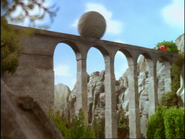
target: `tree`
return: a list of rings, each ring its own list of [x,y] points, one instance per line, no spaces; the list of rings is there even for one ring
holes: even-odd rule
[[[84,122],[85,116],[84,118],[84,114],[81,108],[79,111],[79,112],[78,116],[75,116],[74,120],[73,118],[72,126],[70,130],[70,137],[73,138],[94,138],[94,130],[91,129],[90,125],[85,126]]]
[[[100,117],[98,115],[98,118],[94,118],[93,123],[93,128],[95,132],[95,138],[105,138],[105,127],[102,123],[102,121]]]
[[[90,125],[87,125],[87,127],[84,123],[84,117],[85,119],[83,112],[81,108],[79,111],[78,117],[76,114],[72,121],[72,123],[68,123],[67,118],[63,118],[62,115],[59,114],[59,112],[53,113],[51,108],[50,106],[48,113],[49,116],[57,127],[62,134],[66,139],[79,138],[77,139],[82,138],[94,138],[94,130],[91,129]],[[68,124],[72,125],[69,128]]]
[[[1,12],[4,14],[1,17],[5,18],[10,21],[13,22],[17,23],[25,21],[25,19],[28,19],[30,24],[30,26],[34,27],[45,28],[49,27],[49,24],[38,26],[40,25],[35,24],[37,20],[38,21],[41,21],[47,15],[51,16],[50,17],[51,23],[56,15],[56,11],[57,13],[58,9],[55,4],[50,7],[48,7],[44,6],[44,4],[45,0],[9,0],[1,0]],[[18,7],[22,10],[19,14],[19,15],[15,17],[11,14],[15,13]],[[40,11],[36,14],[32,15],[32,12],[37,9]]]
[[[15,73],[17,66],[18,68],[19,62],[19,58],[20,54],[23,49],[23,47],[20,39],[22,35],[29,35],[34,32],[29,30],[21,31],[14,31],[8,23],[7,20],[13,22],[17,23],[22,22],[27,18],[30,22],[30,26],[33,27],[45,28],[49,27],[49,23],[41,26],[37,26],[36,21],[39,21],[43,19],[46,15],[47,13],[50,17],[51,21],[52,22],[57,10],[58,10],[55,5],[50,7],[44,7],[43,5],[45,1],[46,0],[30,0],[26,1],[22,0],[1,0],[1,13],[2,11],[1,18],[1,75],[7,71],[7,72],[12,74]],[[12,16],[13,13],[16,12],[17,7],[21,7],[22,8],[22,12],[16,17]],[[41,12],[37,12],[40,14],[32,15],[29,13],[37,7]]]

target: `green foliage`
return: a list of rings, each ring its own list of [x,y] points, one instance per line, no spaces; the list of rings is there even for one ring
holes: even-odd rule
[[[180,107],[182,108],[177,109],[176,107],[174,108],[170,107],[172,108],[169,108],[166,112],[164,116],[164,120],[165,130],[166,138],[184,138],[184,108]]]
[[[105,138],[105,127],[106,126],[102,125],[102,122],[100,117],[96,118],[94,118],[93,123],[93,128],[95,132],[95,138]]]
[[[52,113],[52,110],[50,106],[48,113],[49,116],[53,122],[62,134],[66,139],[70,137],[70,133],[67,127],[67,119],[62,117],[60,114],[59,116],[59,112],[54,113],[56,114]]]
[[[148,137],[146,138],[180,138],[184,138],[184,108],[182,108],[182,107],[178,109],[175,107],[171,107],[168,109],[165,108],[167,107],[161,107],[163,106],[159,105],[155,114],[151,116],[150,117],[148,123],[146,136]]]
[[[94,132],[89,125],[87,126],[85,126],[84,121],[84,115],[82,109],[79,110],[79,113],[77,117],[76,115],[74,119],[73,117],[72,123],[68,123],[67,119],[62,117],[58,112],[54,114],[52,114],[52,111],[50,107],[48,113],[48,114],[52,120],[55,125],[56,125],[59,130],[65,138],[65,139],[76,138],[93,138],[94,136]],[[71,124],[71,127],[68,127],[69,124]]]
[[[168,108],[175,106],[179,107],[178,106],[178,97],[176,93],[171,91],[167,92],[166,92],[162,95],[161,100],[161,104],[162,106],[166,106]]]
[[[122,131],[124,130],[128,130],[129,132],[129,121],[125,116],[126,111],[125,113],[124,109],[121,108],[121,113],[120,111],[119,118],[117,120],[117,128],[120,133],[124,132]]]
[[[13,30],[9,24],[8,25],[7,20],[10,21],[18,23],[23,22],[26,18],[30,21],[30,25],[33,27],[45,28],[50,26],[48,25],[43,25],[45,24],[40,25],[36,25],[35,22],[38,21],[42,20],[46,15],[47,14],[49,15],[52,22],[57,10],[55,6],[47,7],[43,6],[44,0],[38,1],[40,0],[31,0],[27,1],[17,0],[10,0],[12,1],[6,0],[1,0],[1,13],[2,11],[1,18],[1,75],[7,71],[8,73],[12,74],[16,72],[16,68],[18,67],[19,63],[19,57],[23,48],[21,40],[21,36],[30,35],[32,35],[34,31],[29,29],[18,31]],[[14,17],[12,15],[15,11],[17,7],[21,7],[23,11],[18,16]],[[33,10],[37,7],[41,12],[38,12],[38,14],[34,15],[31,14],[32,10]]]
[[[146,138],[163,138],[165,139],[165,134],[164,129],[165,131],[164,123],[164,119],[163,119],[166,109],[166,107],[162,107],[160,104],[157,108],[157,110],[155,114],[151,116],[150,117],[148,123],[146,136],[148,137]]]
[[[1,19],[1,76],[6,70],[7,72],[12,74],[15,73],[17,66],[18,68],[19,62],[19,57],[21,52],[23,48],[20,44],[20,37],[17,33],[17,32],[12,29],[7,23],[6,19]]]
[[[169,41],[162,41],[164,42],[160,42],[156,45],[157,46],[153,48],[156,49],[161,47],[159,46],[165,45],[163,46],[167,46],[167,52],[178,53],[176,54],[180,53],[178,51],[177,45],[172,41],[171,42]]]
[[[80,109],[79,112],[78,118],[76,115],[74,119],[73,118],[73,123],[71,129],[71,136],[69,137],[74,138],[93,138],[94,136],[94,132],[88,124],[87,128],[84,123],[84,117],[85,119],[82,109]]]

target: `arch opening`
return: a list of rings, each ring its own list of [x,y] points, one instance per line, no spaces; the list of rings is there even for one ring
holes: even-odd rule
[[[164,56],[160,56],[157,61],[156,64],[157,73],[158,87],[158,103],[161,104],[162,96],[165,93],[171,91],[171,65],[169,60]]]
[[[54,111],[58,111],[61,113],[59,114],[64,114],[64,109],[66,105],[67,101],[68,98],[75,85],[76,82],[77,66],[75,53],[71,46],[65,43],[59,43],[55,48],[53,58],[53,62],[54,80]],[[77,49],[76,52],[79,52]]]
[[[93,123],[94,118],[98,118],[99,115],[104,126],[105,123],[105,118],[103,115],[103,114],[105,110],[105,90],[104,86],[105,72],[105,64],[103,55],[107,55],[108,53],[103,49],[99,46],[92,46],[89,50],[87,54],[87,72],[88,74],[87,87],[88,96],[87,100],[88,114],[88,124]],[[101,113],[98,112],[101,110]]]
[[[116,96],[117,110],[120,112],[122,108],[127,112],[128,112],[128,104],[126,100],[129,96],[125,96],[125,91],[127,90],[128,92],[128,73],[129,75],[128,64],[127,59],[124,53],[120,51],[117,51],[115,57],[114,64],[116,84],[115,83],[116,89],[115,87]],[[124,104],[124,105],[121,104],[125,103]]]
[[[155,87],[154,83],[155,77],[154,79],[155,73],[154,67],[153,65],[153,61],[151,57],[148,53],[142,53],[138,56],[137,61],[137,77],[138,83],[137,81],[138,89],[138,96],[139,108],[141,116],[141,124],[142,126],[140,127],[141,131],[141,135],[144,137],[146,137],[146,131],[147,123],[149,116],[150,109],[154,106],[154,102],[157,99],[152,100],[150,99],[151,95],[153,97],[155,97]]]

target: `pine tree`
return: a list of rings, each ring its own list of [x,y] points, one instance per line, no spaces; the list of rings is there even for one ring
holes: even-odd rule
[[[87,126],[85,126],[84,121],[85,118],[83,112],[81,108],[79,111],[79,113],[78,118],[76,115],[75,118],[73,120],[71,129],[70,130],[70,134],[71,132],[70,138],[94,138],[94,132],[89,125]]]

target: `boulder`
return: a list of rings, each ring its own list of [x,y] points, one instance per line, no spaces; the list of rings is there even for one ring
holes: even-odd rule
[[[78,31],[81,36],[85,37],[89,37],[99,39],[102,37],[105,31],[106,27],[106,22],[104,18],[100,13],[93,11],[89,11],[82,15],[82,16],[79,21],[78,26]]]
[[[37,102],[31,97],[27,96],[15,96],[13,92],[8,88],[2,79],[1,80],[1,138],[6,139],[64,139],[60,132],[48,116],[41,108]]]
[[[68,99],[71,93],[71,92],[68,86],[65,85],[61,83],[56,85],[55,84],[54,93],[54,110],[55,112],[59,111],[60,114],[62,114],[64,110],[64,109],[67,105]]]

